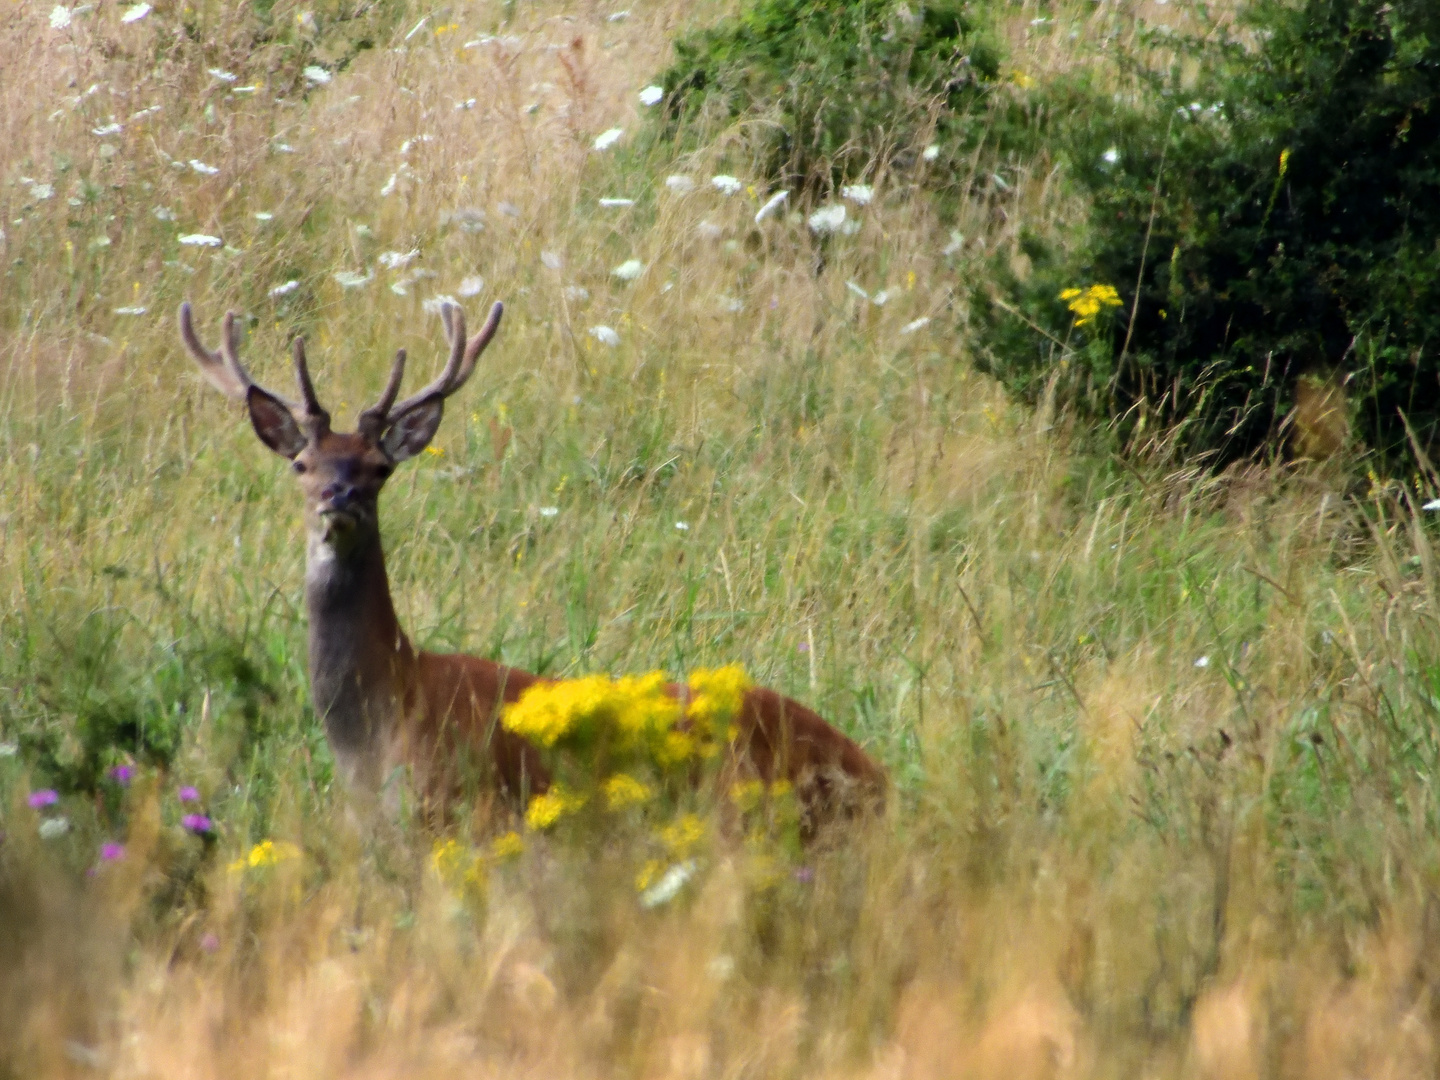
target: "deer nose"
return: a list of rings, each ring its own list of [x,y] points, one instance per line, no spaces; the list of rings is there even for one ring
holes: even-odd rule
[[[356,500],[359,491],[355,485],[347,484],[332,484],[325,487],[322,491],[322,497],[334,507],[341,508]]]

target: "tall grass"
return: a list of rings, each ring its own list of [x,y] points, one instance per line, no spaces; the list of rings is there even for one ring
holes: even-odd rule
[[[0,32],[0,207],[3,211],[0,559],[0,1074],[847,1076],[1413,1076],[1436,1068],[1437,567],[1423,512],[1385,492],[1347,500],[1343,475],[1317,467],[1207,473],[1112,459],[1050,409],[1020,410],[968,366],[965,299],[983,267],[1030,229],[1065,230],[1073,210],[1049,161],[1010,162],[1008,192],[980,183],[952,223],[882,168],[857,233],[816,238],[798,215],[751,223],[770,191],[717,192],[713,173],[748,174],[735,132],[684,155],[650,136],[635,94],[666,61],[669,36],[721,7],[571,5],[311,8],[278,0],[269,10],[166,5],[129,24],[108,4],[52,31],[44,5],[18,4]],[[172,310],[191,298],[211,339],[227,306],[246,314],[245,355],[259,379],[288,393],[285,342],[304,331],[324,400],[346,419],[378,392],[395,347],[410,349],[415,380],[440,364],[443,335],[425,300],[464,291],[472,312],[503,297],[507,322],[437,439],[387,490],[382,523],[401,618],[422,647],[467,650],[554,675],[743,663],[755,679],[811,703],[886,763],[896,788],[886,819],[813,851],[781,876],[751,874],[732,839],[713,835],[699,872],[668,904],[640,906],[621,837],[581,846],[537,839],[463,890],[435,871],[432,832],[402,818],[376,834],[348,814],[305,688],[299,496],[233,405],[205,386],[176,342]],[[1003,8],[1020,71],[1104,65],[1117,40],[1170,7]],[[510,823],[503,808],[479,808],[453,835],[479,852]],[[264,839],[297,845],[298,857],[235,868]],[[28,796],[54,786],[60,803],[32,810]],[[631,283],[611,271],[633,257],[646,269]],[[205,835],[180,823],[201,810],[215,823]],[[418,251],[393,271],[378,256]]]

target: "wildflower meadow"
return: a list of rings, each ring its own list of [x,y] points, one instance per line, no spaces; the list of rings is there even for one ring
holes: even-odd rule
[[[14,1],[0,29],[0,1077],[1082,1078],[1413,1077],[1440,1068],[1440,648],[1437,478],[1423,453],[1398,468],[1367,459],[1336,414],[1346,389],[1319,380],[1285,423],[1328,452],[1186,457],[1159,427],[1126,442],[1058,389],[1116,355],[1134,366],[1135,284],[1086,259],[1093,188],[1124,158],[1104,141],[1083,162],[1046,141],[1057,86],[1119,104],[1150,92],[1135,59],[1185,72],[1175,42],[1231,28],[1242,0],[975,0],[947,23],[921,3],[885,5],[855,35],[905,30],[968,52],[891,127],[876,100],[834,100],[828,68],[769,108],[760,82],[720,87],[733,97],[675,107],[676,41],[751,10],[744,2],[289,0]],[[231,310],[256,381],[290,392],[289,342],[298,333],[340,430],[378,393],[401,347],[417,386],[445,363],[440,304],[506,305],[504,323],[431,443],[386,486],[380,517],[397,615],[419,648],[484,656],[546,677],[497,719],[536,746],[555,782],[518,803],[478,784],[439,818],[395,775],[376,814],[349,799],[308,693],[301,493],[237,404],[211,391],[179,342],[174,313],[188,299],[208,341]],[[808,834],[794,789],[726,768],[739,700],[753,684],[811,705],[886,769],[885,808]],[[786,147],[783,127],[800,107],[850,133],[833,151]],[[1029,342],[1026,395],[991,375],[1006,341]],[[1187,265],[1179,242],[1138,262]]]

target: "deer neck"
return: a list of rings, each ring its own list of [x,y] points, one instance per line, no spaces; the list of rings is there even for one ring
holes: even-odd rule
[[[388,753],[395,741],[402,709],[413,677],[415,659],[412,647],[399,624],[391,597],[379,533],[378,528],[358,530],[341,541],[312,530],[307,548],[306,595],[309,624],[309,669],[313,704],[323,723],[337,763],[350,780],[373,788],[383,781]]]

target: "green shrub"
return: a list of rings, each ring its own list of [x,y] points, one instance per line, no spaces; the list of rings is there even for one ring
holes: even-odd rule
[[[665,118],[672,134],[688,124],[751,118],[745,129],[761,172],[783,184],[822,189],[863,173],[877,157],[918,153],[917,141],[933,127],[952,152],[965,129],[965,122],[996,79],[1000,54],[965,4],[947,0],[926,4],[832,0],[753,0],[737,16],[716,27],[696,32],[675,42],[676,61],[660,80],[666,93]]]
[[[1423,449],[1433,451],[1440,424],[1440,134],[1440,6],[1429,0],[1256,0],[1228,39],[1180,42],[1179,59],[1199,61],[1198,76],[1181,81],[1182,64],[1148,81],[1151,92],[1124,109],[1076,92],[1057,134],[1077,181],[1093,197],[1093,214],[1079,255],[1069,257],[1031,245],[1034,272],[1022,283],[1011,278],[1009,302],[992,307],[985,363],[1013,389],[1032,397],[1054,377],[1072,399],[1117,419],[1126,438],[1145,424],[1169,427],[1182,450],[1228,460],[1279,444],[1294,406],[1297,386],[1306,376],[1343,385],[1356,435],[1384,456],[1407,454],[1407,420]],[[1059,293],[1093,284],[1114,285],[1123,301],[1114,314],[1080,325]]]

